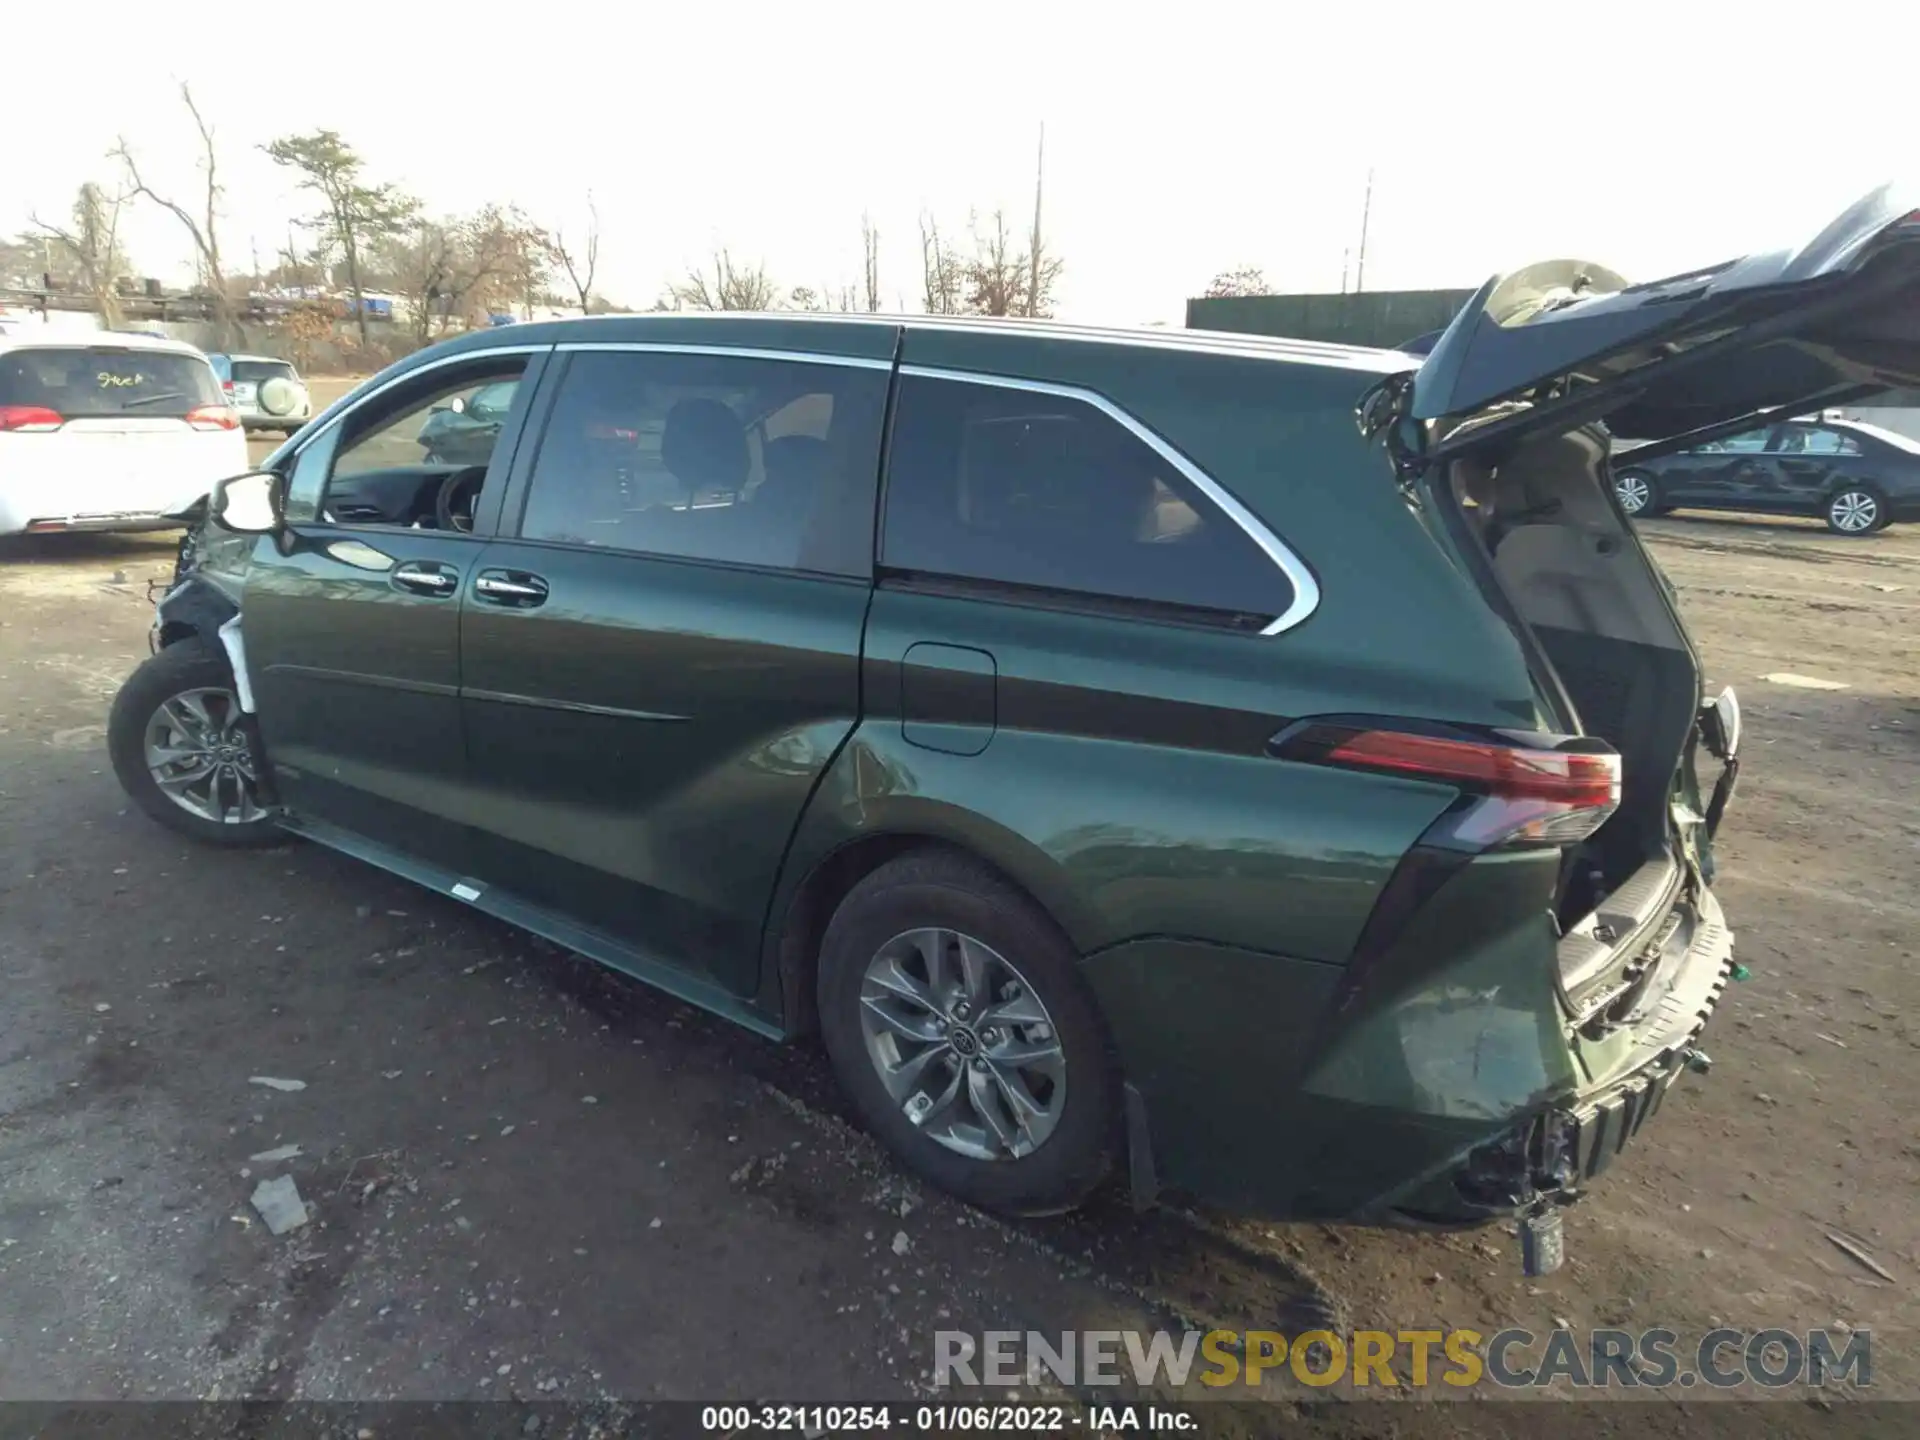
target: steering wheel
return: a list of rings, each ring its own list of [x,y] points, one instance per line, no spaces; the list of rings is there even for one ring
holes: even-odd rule
[[[435,514],[437,529],[471,533],[473,526],[473,510],[486,476],[486,465],[473,465],[457,469],[446,475],[440,485],[435,498]]]

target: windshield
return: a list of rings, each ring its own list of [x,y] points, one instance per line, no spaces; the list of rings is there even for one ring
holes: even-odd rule
[[[505,411],[511,407],[518,380],[486,384],[473,392],[467,403],[468,410]]]
[[[225,403],[208,361],[198,355],[128,348],[75,346],[19,349],[0,354],[0,405],[45,407],[68,419],[132,416],[180,417],[199,406]]]

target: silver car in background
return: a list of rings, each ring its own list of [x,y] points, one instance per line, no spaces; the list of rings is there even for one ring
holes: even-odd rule
[[[229,403],[237,410],[246,431],[277,430],[289,436],[313,414],[309,390],[290,361],[268,356],[214,353],[208,356]]]

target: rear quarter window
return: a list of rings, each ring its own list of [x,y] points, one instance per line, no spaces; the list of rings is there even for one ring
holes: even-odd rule
[[[231,378],[238,382],[263,382],[277,377],[291,379],[296,378],[294,367],[290,363],[271,361],[233,361],[231,369]]]
[[[1074,608],[1125,609],[1153,617],[1256,632],[1287,611],[1294,599],[1293,586],[1271,557],[1167,456],[1102,409],[1083,399],[1002,386],[907,374],[901,381],[887,476],[881,558],[885,570],[915,579],[988,586],[1012,600]]]
[[[181,417],[197,406],[225,403],[209,363],[198,355],[108,347],[48,347],[18,349],[0,355],[0,404],[45,407],[70,420],[125,415]]]

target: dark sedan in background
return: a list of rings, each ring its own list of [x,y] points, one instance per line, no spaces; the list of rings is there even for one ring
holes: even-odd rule
[[[1632,516],[1660,515],[1676,508],[1715,509],[1822,517],[1830,529],[1842,535],[1865,536],[1898,521],[1920,520],[1920,441],[1858,421],[1822,418],[1790,421],[1713,440],[1693,449],[1636,460],[1632,449],[1616,450],[1616,489],[1623,508]]]

